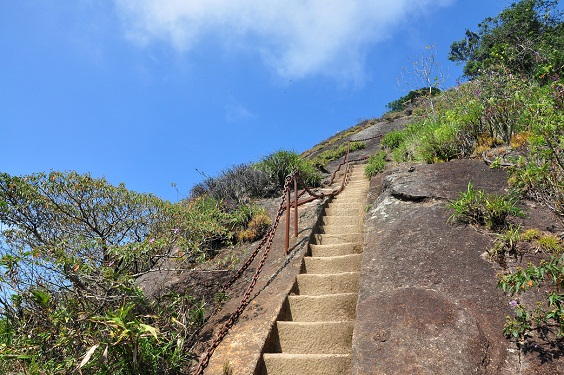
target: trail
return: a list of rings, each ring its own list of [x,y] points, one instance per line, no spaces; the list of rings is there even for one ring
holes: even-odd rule
[[[297,277],[281,313],[273,328],[271,335],[273,341],[270,352],[263,353],[263,367],[259,370],[259,375],[284,375],[307,374],[314,375],[349,374],[351,366],[351,348],[359,286],[360,267],[364,241],[364,215],[369,182],[364,175],[363,169],[359,166],[353,170],[344,191],[330,202],[323,218],[323,224],[314,236],[316,242],[310,244],[308,254],[304,258],[301,272]]]

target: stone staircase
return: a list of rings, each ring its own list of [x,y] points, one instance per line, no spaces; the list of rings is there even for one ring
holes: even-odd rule
[[[285,375],[306,374],[310,375],[349,374],[351,365],[351,347],[359,285],[359,274],[364,238],[363,234],[365,205],[369,182],[364,175],[364,168],[358,166],[352,172],[344,191],[331,201],[325,211],[321,226],[302,264],[302,271],[297,277],[293,288],[272,330],[256,374],[261,375]]]

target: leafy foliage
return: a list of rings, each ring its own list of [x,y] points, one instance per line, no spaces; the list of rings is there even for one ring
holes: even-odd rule
[[[384,170],[386,162],[385,158],[387,154],[385,151],[379,151],[370,157],[366,166],[365,167],[365,173],[366,177],[371,178]]]
[[[424,87],[416,90],[411,90],[408,94],[402,97],[387,104],[386,107],[391,111],[403,111],[417,99],[417,98],[426,97],[431,93],[431,96],[436,96],[442,91],[438,88],[432,86],[430,90],[428,87]]]
[[[272,196],[276,189],[275,182],[263,171],[250,164],[239,164],[223,171],[216,177],[206,177],[204,181],[196,185],[192,188],[190,196],[194,198],[206,195],[218,201],[222,201],[226,206],[232,209],[240,205],[248,203],[250,199]]]
[[[524,109],[536,106],[539,99],[539,85],[508,73],[484,72],[472,81],[441,93],[436,100],[436,116],[429,116],[412,122],[399,134],[391,133],[394,138],[394,158],[399,161],[424,161],[430,163],[445,161],[474,154],[480,155],[491,148],[499,145],[524,144],[529,136],[530,119]],[[517,134],[526,140],[516,139]]]
[[[390,149],[394,149],[398,147],[404,141],[405,137],[405,133],[399,130],[395,130],[397,131],[392,131],[385,134],[382,139],[382,146],[387,148]]]
[[[276,184],[279,190],[283,188],[286,176],[290,175],[296,169],[298,170],[303,181],[307,186],[315,187],[319,185],[321,180],[321,176],[312,163],[308,160],[301,157],[296,153],[292,151],[281,150],[265,157],[255,165],[256,168],[266,173]]]
[[[312,162],[315,167],[320,170],[324,170],[329,162],[336,160],[342,157],[346,154],[348,149],[350,153],[366,148],[366,142],[350,142],[350,147],[348,142],[339,146],[335,146],[329,149],[322,152],[313,159]]]
[[[480,31],[474,32],[466,29],[465,38],[452,44],[449,59],[453,61],[465,63],[464,74],[468,77],[473,78],[479,75],[481,70],[491,70],[500,67],[509,69],[512,73],[542,80],[553,74],[561,74],[564,68],[564,30],[562,24],[562,12],[557,9],[558,0],[522,0],[511,4],[495,17],[488,17],[478,25]]]
[[[148,299],[136,283],[136,278],[169,260],[188,267],[209,258],[217,247],[237,241],[238,233],[246,231],[254,219],[252,229],[258,237],[269,219],[263,210],[242,205],[230,210],[220,201],[206,194],[176,203],[165,202],[151,195],[135,193],[126,189],[124,185],[113,186],[105,180],[72,172],[51,172],[19,177],[0,173],[0,221],[3,225],[0,234],[0,373],[52,373],[117,374],[180,374],[189,359],[193,336],[204,320],[219,305],[214,301],[173,293]]]
[[[501,259],[503,264],[504,257],[506,253],[515,252],[517,244],[520,239],[520,226],[515,226],[510,224],[508,228],[497,235],[495,239],[493,248],[488,251],[490,258],[494,258]]]
[[[564,296],[562,292],[564,285],[564,258],[552,256],[548,261],[542,260],[539,265],[530,264],[524,269],[518,268],[514,273],[499,275],[498,286],[505,293],[516,298],[510,303],[515,312],[514,318],[507,317],[504,331],[505,335],[521,339],[533,330],[552,330],[556,328],[557,337],[564,337]],[[545,290],[545,304],[541,303],[531,306],[521,303],[519,297],[528,290],[534,288],[541,288]]]
[[[564,97],[564,85],[560,80],[556,80],[550,86],[546,86],[539,90],[538,99],[535,104],[530,106],[526,112],[526,118],[530,124],[529,135],[530,151],[528,155],[520,157],[510,171],[511,175],[510,182],[514,187],[522,191],[526,196],[542,203],[552,210],[560,221],[564,223],[564,111],[561,103]]]
[[[450,202],[448,207],[455,212],[449,217],[448,221],[482,225],[484,225],[489,229],[497,230],[508,227],[508,216],[514,216],[519,217],[523,216],[521,209],[516,206],[517,200],[516,195],[502,195],[488,194],[480,190],[475,190],[472,183],[470,181],[466,191],[459,194],[459,198]]]

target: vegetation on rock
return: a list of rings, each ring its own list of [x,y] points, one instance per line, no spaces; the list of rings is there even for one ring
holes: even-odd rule
[[[498,16],[484,20],[479,26],[479,32],[466,31],[466,39],[452,43],[450,60],[465,62],[464,74],[473,80],[445,91],[433,98],[432,116],[428,115],[431,111],[421,106],[431,105],[423,100],[413,111],[415,119],[400,133],[392,133],[383,140],[384,146],[391,149],[395,160],[401,162],[440,162],[462,157],[482,157],[494,167],[507,166],[510,174],[510,188],[515,192],[506,197],[489,195],[474,189],[472,185],[456,200],[449,204],[454,213],[449,220],[484,225],[498,232],[489,255],[498,259],[515,250],[518,241],[534,241],[535,248],[550,258],[501,275],[498,284],[503,291],[515,298],[511,305],[515,312],[515,318],[508,317],[504,333],[522,339],[534,330],[544,335],[552,331],[557,337],[564,336],[564,299],[563,286],[564,274],[561,238],[553,234],[536,236],[507,221],[509,215],[518,215],[517,196],[534,200],[548,207],[560,222],[564,222],[564,45],[564,25],[561,12],[556,9],[558,1],[546,0],[521,0],[504,9]],[[544,301],[526,304],[519,297],[528,290],[542,288],[546,291]]]
[[[281,193],[287,175],[298,169],[305,185],[319,186],[326,163],[341,157],[347,148],[341,145],[322,152],[319,146],[313,162],[291,151],[279,150],[256,163],[240,164],[222,172],[216,177],[207,177],[193,188],[189,198],[173,204],[151,195],[132,192],[123,185],[113,186],[104,179],[67,171],[16,176],[0,173],[0,363],[1,373],[164,374],[182,373],[193,355],[191,349],[199,328],[227,297],[222,292],[202,298],[176,292],[147,297],[137,284],[137,277],[171,264],[177,269],[198,269],[222,247],[259,238],[271,225],[266,211],[252,202]],[[555,0],[521,0],[481,23],[478,32],[467,31],[464,39],[451,45],[450,60],[464,62],[464,74],[472,80],[440,93],[426,74],[429,94],[413,106],[414,120],[402,130],[389,133],[381,140],[386,150],[371,157],[365,172],[370,177],[383,170],[388,150],[398,162],[440,162],[463,157],[483,157],[497,166],[509,165],[511,187],[523,197],[543,203],[564,224],[564,24]],[[508,317],[505,333],[522,339],[532,330],[556,330],[556,335],[564,337],[564,260],[562,239],[554,234],[522,230],[508,221],[508,217],[521,215],[516,195],[496,196],[478,191],[469,183],[467,191],[449,205],[455,211],[449,220],[482,225],[498,232],[490,254],[497,257],[514,250],[517,241],[527,241],[548,257],[540,263],[500,275],[498,286],[513,298],[514,317]],[[531,306],[520,299],[529,289],[543,287],[545,300]],[[399,110],[422,95],[421,89],[388,104],[388,109]],[[339,134],[332,143],[361,130],[369,122]],[[352,143],[353,150],[364,148],[363,143]]]
[[[216,255],[217,249],[239,242],[253,241],[262,237],[271,224],[266,210],[252,203],[253,198],[269,196],[280,190],[281,176],[297,167],[309,183],[319,182],[319,176],[311,164],[294,153],[280,151],[253,165],[239,165],[223,172],[216,178],[208,178],[193,189],[190,198],[172,204],[151,195],[132,192],[123,185],[113,186],[104,179],[71,172],[38,173],[26,176],[12,176],[0,173],[0,350],[0,373],[165,374],[183,373],[192,358],[191,348],[203,323],[224,302],[227,295],[211,291],[202,297],[190,296],[191,291],[162,293],[147,297],[136,281],[142,275],[163,269],[210,271],[210,267],[201,264]],[[235,255],[230,261],[239,261]]]

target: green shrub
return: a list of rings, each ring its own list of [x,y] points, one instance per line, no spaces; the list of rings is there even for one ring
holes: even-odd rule
[[[457,137],[458,131],[456,128],[449,124],[437,124],[437,126],[429,127],[426,132],[422,134],[421,143],[419,147],[419,153],[421,158],[428,163],[432,163],[448,161],[462,155],[459,141]]]
[[[383,136],[382,141],[382,146],[390,149],[394,149],[398,147],[405,140],[405,136],[404,132],[400,130],[395,130],[397,131],[393,131],[389,132]]]
[[[515,195],[485,195],[484,209],[485,213],[484,218],[485,224],[488,229],[495,229],[493,230],[504,228],[507,226],[507,220],[509,216],[522,217],[524,216],[521,209],[516,206],[518,200]]]
[[[504,331],[505,336],[521,339],[525,339],[533,330],[554,332],[559,338],[564,336],[564,295],[562,291],[562,280],[564,280],[564,258],[560,256],[551,256],[548,261],[542,260],[539,265],[529,264],[525,269],[519,268],[513,273],[499,275],[498,286],[507,295],[514,297],[510,304],[515,312],[514,318],[507,316]],[[522,304],[520,296],[524,294],[530,289],[536,290],[541,287],[546,290],[544,302],[539,301],[538,303],[534,301],[529,304]]]
[[[408,106],[412,104],[417,98],[424,97],[429,97],[429,87],[424,87],[417,90],[412,90],[406,95],[398,99],[387,104],[386,107],[392,111],[403,111]],[[438,95],[442,91],[435,87],[431,87],[431,95],[434,96]]]
[[[543,204],[555,213],[557,218],[564,223],[564,108],[564,81],[556,80],[551,85],[543,87],[536,94],[536,102],[525,111],[526,120],[530,125],[530,134],[528,138],[530,151],[529,155],[519,158],[510,170],[510,184],[526,196]]]
[[[451,201],[448,205],[449,208],[455,211],[448,219],[449,222],[457,222],[484,225],[489,229],[496,230],[502,229],[508,226],[508,217],[511,216],[523,217],[521,209],[516,206],[517,202],[517,198],[513,195],[502,195],[488,194],[479,190],[475,190],[471,182],[468,185],[466,192],[460,193],[458,199]]]
[[[194,186],[191,191],[190,198],[196,198],[207,194],[211,197],[224,203],[229,209],[233,209],[242,204],[246,203],[249,199],[256,198],[271,197],[276,190],[276,186],[266,173],[256,168],[249,164],[239,164],[223,171],[216,177],[206,177],[204,181]]]
[[[470,224],[484,224],[484,214],[483,209],[484,195],[484,191],[475,190],[472,183],[469,181],[466,192],[459,193],[459,198],[452,201],[448,204],[448,208],[455,211],[448,219],[449,222],[456,222]]]
[[[516,246],[520,238],[520,226],[516,226],[510,225],[508,229],[497,235],[494,241],[494,246],[488,252],[491,258],[503,259],[506,253],[513,252],[516,250]]]
[[[385,158],[387,154],[383,151],[379,151],[368,159],[368,163],[365,167],[365,175],[369,178],[373,177],[384,170],[386,162]]]
[[[256,168],[266,173],[276,184],[279,190],[283,188],[286,176],[290,175],[296,169],[299,171],[301,178],[306,185],[313,187],[319,186],[321,180],[321,176],[311,162],[301,157],[293,151],[280,150],[270,155],[265,157],[255,165]]]
[[[324,170],[329,162],[336,160],[340,158],[345,155],[349,148],[350,153],[366,148],[366,142],[350,142],[350,150],[348,142],[341,145],[322,152],[313,159],[312,162],[317,169]]]
[[[561,255],[563,251],[562,241],[557,236],[553,235],[544,235],[537,239],[536,243],[539,249],[540,250],[549,254],[554,255]]]
[[[0,306],[0,373],[76,373],[80,365],[83,374],[165,374],[180,373],[191,356],[190,352],[197,329],[211,312],[212,301],[171,293],[149,300],[138,287],[136,278],[163,264],[165,258],[173,258],[189,268],[213,255],[216,247],[231,243],[240,229],[247,227],[259,210],[242,209],[228,212],[222,202],[206,195],[175,203],[165,202],[153,196],[131,192],[122,185],[112,186],[104,180],[72,172],[53,172],[20,177],[0,175],[0,218]]]

